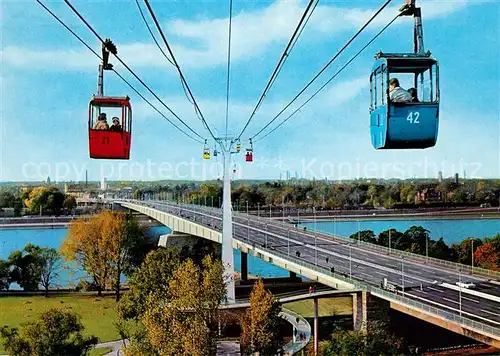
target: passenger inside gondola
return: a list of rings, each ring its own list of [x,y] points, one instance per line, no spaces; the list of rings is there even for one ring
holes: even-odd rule
[[[108,126],[106,115],[105,113],[101,113],[100,115],[99,113],[98,119],[95,124],[94,123],[93,129],[98,130],[108,130],[109,128],[109,124]]]
[[[399,80],[396,78],[391,78],[389,81],[389,86],[390,90],[389,94],[390,96],[390,100],[393,102],[406,103],[410,103],[412,100],[411,94],[407,91],[404,89],[400,87]]]
[[[420,102],[418,98],[417,91],[417,89],[415,88],[409,88],[408,91],[410,93],[411,97],[411,102],[414,103],[418,103]]]
[[[110,126],[110,131],[116,132],[120,132],[122,131],[122,127],[119,122],[119,118],[117,117],[113,117],[112,121],[113,123],[111,127]]]

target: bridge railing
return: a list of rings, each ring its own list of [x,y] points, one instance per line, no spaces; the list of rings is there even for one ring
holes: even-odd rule
[[[323,267],[314,265],[309,262],[304,261],[290,255],[286,254],[268,248],[260,247],[258,249],[265,250],[268,254],[285,259],[288,261],[323,274],[350,284],[360,289],[363,289],[379,297],[421,310],[421,311],[436,315],[447,320],[455,322],[494,336],[500,337],[500,328],[493,327],[484,323],[478,322],[451,312],[408,298],[402,296],[373,286],[366,282],[351,278],[347,275],[337,273]]]
[[[371,243],[357,240],[357,245],[365,247],[382,253],[387,255],[404,256],[416,262],[445,267],[446,269],[456,270],[460,269],[462,273],[476,274],[493,278],[500,279],[500,271],[495,271],[486,269],[444,260],[432,257],[428,257],[418,254],[378,245]],[[203,210],[220,211],[220,208],[215,208],[190,204],[173,204],[170,202],[166,201],[163,203],[173,206],[182,206],[186,208],[200,208]],[[354,241],[348,237],[323,231],[316,231],[321,235],[331,238],[340,240],[351,243]],[[261,221],[268,218],[264,217],[259,217],[252,215],[239,212],[234,212],[234,214],[242,217],[249,218],[254,221]],[[290,224],[286,222],[277,220],[269,220],[269,224],[279,225],[287,229],[291,228]]]
[[[264,251],[270,255],[278,257],[295,264],[345,282],[358,288],[366,290],[371,293],[384,299],[389,300],[411,307],[418,309],[424,312],[436,315],[442,318],[474,329],[494,336],[500,337],[500,329],[462,316],[439,308],[434,307],[429,305],[373,286],[362,280],[352,278],[346,275],[331,271],[328,269],[297,258],[295,256],[283,253],[276,250],[259,246],[258,249]],[[377,248],[384,248],[381,246],[365,243],[367,245],[374,246]],[[350,241],[351,239],[344,237],[339,237]],[[240,241],[244,244],[248,244],[248,242]],[[422,258],[419,254],[415,256]],[[250,245],[250,248],[256,248]],[[385,249],[388,253],[388,248]]]
[[[460,269],[463,272],[471,274],[476,274],[494,278],[500,279],[500,272],[458,263],[435,258],[396,249],[378,245],[368,242],[350,239],[349,237],[322,231],[316,230],[319,235],[324,235],[330,238],[337,239],[347,242],[357,241],[358,245],[389,255],[403,256],[416,261],[417,262],[442,266],[449,269],[456,270]],[[271,224],[279,225],[287,229],[292,227],[289,223],[277,220],[269,220],[270,225]],[[257,217],[251,215],[251,220],[258,221]],[[239,213],[238,215],[244,215],[246,218],[246,214]],[[260,219],[266,219],[264,216]]]

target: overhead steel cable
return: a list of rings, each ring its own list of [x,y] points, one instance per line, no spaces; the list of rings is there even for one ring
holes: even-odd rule
[[[114,69],[111,70],[121,79],[140,97],[160,115],[181,132],[196,142],[202,143],[204,142],[192,136],[174,123],[166,116],[161,112],[147,99],[139,92],[135,88],[135,87]],[[35,0],[52,16],[64,27],[74,36],[95,55],[102,61],[102,57],[93,49],[77,34],[70,28],[56,15],[39,0]]]
[[[163,32],[154,12],[148,0],[144,0],[144,1],[153,20],[161,37],[162,37],[163,41],[180,76],[182,81],[186,87],[186,88],[201,119],[205,127],[209,132],[213,139],[216,140],[216,138],[213,133],[210,127],[204,117],[188,84],[177,61],[167,40]]]
[[[153,92],[149,86],[116,54],[114,54],[115,58],[140,82],[168,111],[196,136],[201,139],[205,139],[195,131],[183,120],[171,109],[167,106],[161,98],[159,98],[157,94]],[[101,36],[99,35],[85,19],[68,0],[63,0],[70,8],[80,19],[89,29],[103,44],[105,43]]]
[[[309,87],[344,51],[363,31],[389,4],[393,0],[386,0],[385,2],[356,33],[322,68],[299,92],[282,110],[251,138],[254,139],[264,131],[268,127],[287,109],[294,103],[296,99],[306,91]]]
[[[390,26],[395,22],[398,17],[401,15],[399,14],[395,17],[380,31],[360,50],[342,67],[325,83],[306,101],[285,119],[279,124],[270,131],[256,140],[257,142],[262,140],[271,134],[275,131],[285,123],[298,112],[308,103],[321,91],[347,67],[370,45]]]
[[[135,0],[137,6],[141,16],[154,42],[162,54],[165,58],[171,65],[175,67],[175,65],[171,59],[167,56],[159,44],[150,27],[146,19],[138,0]],[[193,104],[187,92],[183,82],[181,81],[181,85],[184,93],[188,101],[192,104]]]
[[[174,62],[167,56],[159,44],[150,27],[146,19],[138,0],[135,0],[137,6],[141,16],[153,40],[158,48],[162,54],[171,65],[175,66]]]
[[[253,118],[260,107],[268,91],[269,91],[284,65],[290,53],[301,34],[318,3],[320,0],[310,0],[308,5],[304,11],[304,12],[280,58],[266,86],[253,110],[249,118],[238,136],[239,139],[243,134],[247,128]]]
[[[230,75],[231,53],[231,47],[232,13],[232,0],[229,0],[229,9],[228,40],[228,44],[227,67],[227,74],[226,97],[226,111],[225,130],[226,136],[227,138],[228,130],[228,126],[229,106],[229,102],[230,80]]]

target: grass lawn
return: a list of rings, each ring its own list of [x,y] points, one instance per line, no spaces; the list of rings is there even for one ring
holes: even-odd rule
[[[337,298],[326,298],[318,300],[318,312],[320,317],[336,315],[348,315],[352,314],[352,297],[339,297]],[[283,304],[284,307],[297,313],[304,317],[314,317],[314,307],[313,300],[309,299],[309,300],[296,301]]]
[[[14,327],[18,327],[23,323],[36,319],[40,313],[51,308],[58,308],[72,311],[79,315],[85,328],[85,334],[98,336],[100,342],[112,341],[120,338],[115,329],[113,322],[118,319],[115,309],[116,303],[113,297],[79,296],[71,296],[51,297],[47,298],[39,296],[22,297],[14,296],[11,297],[0,297],[0,326],[6,325]],[[0,354],[4,353],[3,347],[0,343]]]

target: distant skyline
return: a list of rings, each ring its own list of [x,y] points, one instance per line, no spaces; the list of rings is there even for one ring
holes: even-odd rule
[[[412,19],[400,18],[344,72],[298,114],[266,139],[254,144],[254,163],[246,164],[243,152],[235,158],[237,179],[276,179],[287,170],[304,178],[344,180],[360,177],[387,178],[437,178],[440,170],[445,178],[466,171],[468,178],[500,178],[500,2],[486,0],[416,1],[422,8],[425,45],[440,62],[441,105],[438,141],[435,147],[424,150],[373,150],[369,134],[369,78],[374,52],[412,51]],[[87,112],[89,99],[96,90],[98,60],[36,3],[5,1],[0,8],[0,20],[2,24],[0,146],[0,181],[45,181],[49,175],[53,181],[84,181],[86,169],[91,181],[100,181],[103,175],[109,180],[213,179],[221,176],[222,170],[215,158],[208,162],[201,159],[202,145],[190,140],[170,125],[110,72],[105,75],[105,94],[130,96],[134,112],[131,161],[99,161],[88,158]],[[152,1],[152,5],[208,123],[219,133],[224,133],[228,4],[224,2],[178,0],[168,2]],[[234,1],[229,132],[239,133],[260,95],[306,5],[307,1]],[[242,145],[284,106],[343,45],[384,1],[347,2],[321,1],[271,91],[243,137]],[[184,95],[175,71],[161,55],[152,41],[133,1],[91,2],[74,0],[73,4],[102,36],[112,38],[121,56],[160,97],[197,131],[209,138]],[[395,0],[281,119],[301,104],[391,19],[404,1]],[[49,7],[98,51],[99,43],[63,3],[45,1]],[[161,106],[111,57],[116,69],[161,110]]]

